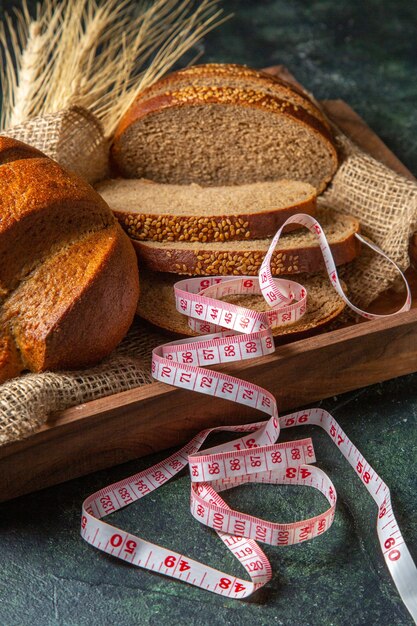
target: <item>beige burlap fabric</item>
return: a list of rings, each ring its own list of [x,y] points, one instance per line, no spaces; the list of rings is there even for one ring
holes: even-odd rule
[[[318,201],[341,212],[353,214],[360,220],[362,232],[375,242],[404,271],[410,263],[408,250],[410,237],[417,228],[417,184],[397,174],[367,154],[359,150],[352,142],[342,135],[337,136],[338,141],[343,160],[331,184]],[[365,307],[398,279],[398,273],[392,264],[365,248],[359,258],[345,267],[341,273],[347,282],[352,299],[358,306]]]
[[[60,164],[82,176],[91,184],[106,177],[108,170],[108,163],[109,145],[104,136],[101,124],[97,118],[87,110],[81,107],[74,106],[59,112],[35,118],[12,128],[2,131],[1,134],[24,142],[35,147]]]
[[[67,408],[151,382],[150,367],[151,348],[167,340],[165,336],[149,330],[137,321],[118,349],[104,362],[92,369],[74,372],[31,374],[14,379],[0,386],[0,444],[23,438],[34,432],[53,414]],[[408,244],[409,236],[417,226],[417,185],[403,178],[358,149],[342,135],[337,137],[343,158],[342,163],[330,186],[320,201],[342,212],[354,213],[362,223],[363,232],[368,235],[392,258],[404,269],[409,265]],[[107,162],[106,146],[92,117],[79,109],[73,109],[68,112],[47,117],[42,121],[33,121],[21,128],[21,134],[15,136],[36,146],[63,164],[76,170],[90,180],[99,179]],[[343,276],[348,283],[353,302],[364,307],[394,281],[396,274],[388,264],[371,253],[363,255],[344,269]]]
[[[150,362],[152,348],[166,341],[166,337],[150,330],[143,332],[143,323],[136,321],[127,336],[111,356],[95,367],[87,370],[55,373],[28,374],[11,380],[0,386],[0,445],[26,437],[39,429],[51,415],[66,408],[84,403],[102,397],[137,387],[152,382]]]

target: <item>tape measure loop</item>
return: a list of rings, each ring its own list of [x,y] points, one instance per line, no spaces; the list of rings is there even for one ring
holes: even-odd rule
[[[377,531],[384,558],[402,599],[417,624],[417,571],[400,531],[392,509],[389,489],[356,448],[334,418],[322,408],[308,409],[279,417],[275,396],[258,385],[241,380],[222,371],[210,370],[209,366],[264,356],[274,351],[272,328],[296,322],[306,311],[307,291],[296,282],[272,277],[270,261],[283,229],[287,224],[296,223],[308,228],[318,240],[332,285],[350,308],[366,318],[381,317],[360,310],[350,302],[343,291],[329,245],[319,223],[309,215],[299,214],[289,218],[275,236],[261,266],[259,276],[190,278],[179,281],[174,287],[177,310],[188,316],[190,327],[206,336],[166,343],[153,351],[152,374],[156,380],[185,389],[232,401],[260,411],[268,416],[267,421],[237,426],[221,426],[202,430],[185,446],[165,460],[150,468],[99,491],[87,498],[82,507],[81,536],[94,547],[134,565],[167,575],[219,594],[238,599],[246,598],[269,581],[272,574],[270,563],[256,541],[276,545],[292,545],[317,536],[329,529],[334,519],[337,495],[330,478],[319,468],[311,465],[316,461],[311,438],[277,444],[281,428],[306,425],[321,426],[350,465],[377,505]],[[166,483],[189,464],[191,483],[191,513],[197,520],[213,528],[223,542],[250,575],[250,581],[236,578],[175,552],[143,540],[103,522],[102,518],[140,499]],[[261,482],[277,485],[289,484],[310,486],[322,492],[331,505],[325,512],[309,519],[284,524],[272,522],[231,509],[218,493],[240,485]],[[235,294],[262,294],[268,305],[268,311],[256,311],[225,301]],[[223,432],[243,433],[238,439],[200,451],[210,433]],[[404,276],[395,263],[406,284],[408,298],[400,311],[407,311],[411,305],[410,289]],[[358,235],[362,242],[387,258],[381,250]]]

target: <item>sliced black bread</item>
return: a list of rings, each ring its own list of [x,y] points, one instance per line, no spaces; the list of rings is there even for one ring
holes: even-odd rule
[[[265,75],[260,79],[248,79],[246,67],[229,76],[218,66],[217,71],[211,72],[208,81],[206,69],[200,86],[197,80],[198,68],[194,68],[194,74],[178,73],[169,76],[140,94],[121,121],[116,131],[112,148],[113,162],[124,177],[135,178],[146,177],[161,183],[188,184],[194,182],[208,186],[239,184],[275,180],[284,178],[308,182],[321,192],[335,173],[338,163],[337,153],[331,133],[320,112],[310,113],[315,104],[304,105],[305,97],[295,90],[292,98],[290,94],[292,88],[287,85],[279,91],[275,78]],[[270,80],[270,88],[265,87]]]
[[[141,273],[141,284],[142,288],[141,297],[138,305],[137,314],[151,323],[159,327],[179,335],[190,336],[196,336],[195,332],[188,326],[187,318],[176,310],[173,285],[178,279],[171,274],[157,273],[145,271]],[[275,328],[273,332],[274,336],[289,336],[295,337],[315,331],[336,318],[345,309],[345,303],[332,286],[327,276],[318,274],[313,276],[301,275],[298,280],[307,290],[308,295],[307,312],[299,321],[291,325]],[[222,298],[223,300],[237,305],[260,311],[265,311],[269,308],[263,297],[259,295],[233,295]]]
[[[114,212],[120,223],[131,237],[138,240],[203,242],[253,239],[273,236],[278,228],[292,215],[300,212],[314,215],[316,208],[316,193],[314,188],[307,183],[285,180],[247,184],[237,186],[203,187],[194,183],[187,185],[160,184],[144,179],[119,179],[104,180],[96,188]]]
[[[270,244],[270,239],[203,243],[197,242],[153,242],[132,240],[140,262],[150,269],[157,271],[193,275],[256,275],[259,271],[261,264]],[[315,236],[304,228],[303,230],[285,234],[281,237],[272,259],[271,267],[273,275],[308,273],[314,273],[324,268],[322,253]],[[355,235],[359,230],[359,222],[352,216],[340,214],[330,209],[322,208],[318,211],[317,217],[329,242],[336,264],[340,265],[351,261],[360,252],[360,244]]]

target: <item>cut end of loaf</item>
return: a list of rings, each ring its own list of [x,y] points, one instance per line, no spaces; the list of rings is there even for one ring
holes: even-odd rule
[[[133,241],[140,261],[151,270],[181,274],[198,275],[257,275],[270,243],[270,239],[257,240],[218,242],[206,243]],[[282,235],[272,257],[271,268],[273,275],[308,273],[314,273],[324,268],[323,256],[316,237],[306,229]],[[329,209],[321,208],[317,216],[330,245],[335,262],[338,266],[354,259],[360,251],[360,244],[355,235],[359,230],[359,223],[354,217],[337,213]]]
[[[148,100],[136,102],[116,133],[112,149],[113,160],[123,176],[131,178],[149,178],[158,182],[183,184],[198,183],[208,186],[240,184],[289,178],[310,183],[320,193],[331,179],[337,168],[337,153],[328,129],[320,120],[298,105],[260,91],[231,88],[188,87],[153,97]]]
[[[247,184],[236,186],[204,187],[194,183],[190,185],[158,184],[148,180],[122,179],[102,181],[96,188],[109,205],[130,237],[137,240],[206,242],[211,241],[245,240],[251,238],[262,238],[272,236],[288,217],[299,212],[314,215],[316,207],[316,193],[313,186],[295,181],[285,180],[271,182]]]

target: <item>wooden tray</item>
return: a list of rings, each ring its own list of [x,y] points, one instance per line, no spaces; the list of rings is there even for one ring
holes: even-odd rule
[[[48,486],[185,442],[204,427],[260,419],[259,413],[236,404],[173,388],[160,382],[148,385],[72,408],[63,412],[29,438],[0,448],[0,502]],[[271,356],[228,366],[227,371],[247,380],[260,384],[276,395],[281,412],[328,397],[412,372],[417,371],[417,303],[411,311],[386,319],[369,321],[282,346]],[[330,117],[365,150],[404,176],[414,177],[347,104],[339,100],[330,100],[323,103]],[[383,310],[387,302],[399,299],[397,294],[380,297],[374,310]],[[417,301],[417,273],[409,269],[408,276]]]

